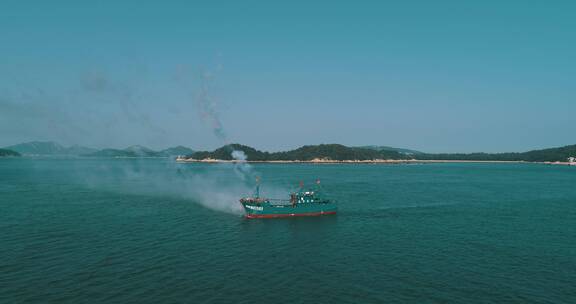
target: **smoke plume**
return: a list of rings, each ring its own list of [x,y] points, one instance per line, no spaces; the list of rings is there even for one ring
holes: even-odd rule
[[[214,80],[215,74],[208,72],[202,72],[200,78],[201,81],[200,85],[200,89],[196,99],[200,116],[211,128],[215,136],[224,143],[227,143],[227,137],[223,127],[217,107],[217,98],[212,95],[214,84]]]
[[[228,139],[220,117],[220,113],[218,107],[218,100],[213,93],[216,73],[215,72],[203,71],[200,76],[201,83],[199,92],[196,98],[200,116],[209,126],[212,130],[214,135],[225,145],[228,145]],[[236,160],[234,170],[240,179],[245,182],[253,182],[255,179],[255,174],[252,167],[247,162],[247,157],[243,151],[230,149],[231,157]],[[221,70],[221,65],[218,65],[217,71]]]
[[[144,160],[119,160],[110,162],[103,162],[97,167],[87,170],[84,163],[79,162],[75,171],[74,180],[90,188],[107,191],[137,195],[143,195],[160,197],[168,197],[189,200],[210,209],[238,215],[243,213],[242,207],[238,202],[239,198],[251,192],[250,188],[240,181],[231,173],[230,164],[215,165],[206,171],[197,172],[197,168],[174,162],[167,162],[161,165]]]

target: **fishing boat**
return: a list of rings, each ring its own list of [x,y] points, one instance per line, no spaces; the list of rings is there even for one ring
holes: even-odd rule
[[[332,201],[321,196],[320,180],[317,180],[315,189],[309,189],[305,190],[303,183],[300,184],[299,190],[291,193],[289,199],[273,199],[260,197],[260,186],[258,182],[253,196],[239,199],[245,211],[245,218],[274,218],[304,216],[319,216],[336,214],[337,208],[336,204]]]

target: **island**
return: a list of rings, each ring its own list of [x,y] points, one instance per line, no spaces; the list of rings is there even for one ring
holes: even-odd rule
[[[525,162],[576,165],[573,160],[576,153],[576,145],[524,152],[498,153],[442,153],[438,154],[424,153],[412,150],[389,148],[388,149],[377,146],[352,147],[336,144],[307,145],[293,150],[281,152],[269,152],[261,151],[251,147],[239,144],[229,144],[212,151],[199,151],[186,156],[179,156],[176,161],[185,162],[205,162],[209,163],[246,161],[251,162],[286,163],[300,162],[309,163],[407,163],[418,162],[422,163],[437,162]],[[242,151],[244,158],[234,158],[232,151]]]
[[[0,157],[17,157],[22,156],[18,152],[7,149],[0,149]]]

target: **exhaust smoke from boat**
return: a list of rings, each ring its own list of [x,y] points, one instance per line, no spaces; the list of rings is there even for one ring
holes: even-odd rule
[[[229,141],[227,135],[220,117],[220,113],[218,109],[218,99],[213,93],[216,73],[222,69],[222,65],[218,64],[215,72],[207,71],[202,72],[200,76],[201,83],[199,92],[196,99],[200,116],[211,128],[214,135],[220,140],[223,145],[229,145]],[[231,157],[236,161],[234,166],[234,170],[239,179],[245,182],[251,182],[255,180],[255,174],[251,165],[247,163],[247,157],[243,151],[230,149]]]
[[[76,169],[76,179],[89,187],[137,195],[146,195],[187,199],[213,210],[239,215],[244,213],[243,209],[237,200],[252,193],[257,174],[252,166],[248,163],[246,154],[239,150],[234,150],[230,147],[230,154],[236,162],[223,164],[209,165],[209,169],[203,168],[198,171],[198,167],[171,161],[165,162],[161,165],[151,166],[150,160],[140,160],[136,159],[116,162],[104,163],[96,170],[88,172]],[[228,137],[220,117],[218,106],[218,98],[213,94],[216,72],[205,71],[201,73],[199,89],[195,95],[196,108],[201,118],[211,129],[214,136],[224,145],[229,145]],[[272,187],[267,187],[267,194],[278,194],[286,192]]]
[[[250,187],[238,180],[230,170],[231,164],[223,164],[209,170],[198,170],[198,168],[170,161],[159,164],[153,160],[127,159],[123,160],[102,161],[94,170],[87,170],[79,166],[74,172],[73,180],[91,189],[136,195],[142,195],[160,198],[165,197],[189,200],[212,210],[239,215],[243,213],[241,206],[237,202],[239,197],[251,191]]]
[[[234,170],[237,176],[244,182],[249,181],[254,181],[256,177],[253,171],[253,167],[247,162],[247,158],[244,152],[239,150],[233,150],[231,153],[232,157],[237,161],[234,164]]]
[[[225,143],[227,143],[227,136],[220,118],[220,114],[217,107],[218,103],[217,97],[212,94],[216,72],[202,71],[200,77],[200,86],[199,91],[196,95],[196,101],[198,112],[203,121],[208,124],[216,138]]]

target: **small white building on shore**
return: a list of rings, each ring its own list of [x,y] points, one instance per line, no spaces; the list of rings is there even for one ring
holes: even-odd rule
[[[576,163],[576,157],[568,157],[568,162],[571,163]]]

